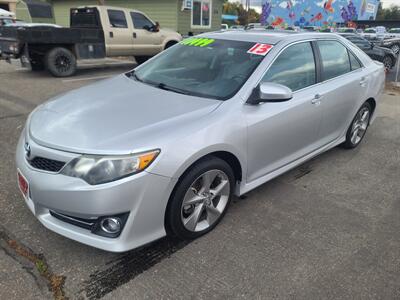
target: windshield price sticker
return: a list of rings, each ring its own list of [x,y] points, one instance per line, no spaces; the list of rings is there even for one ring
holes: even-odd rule
[[[272,45],[266,44],[256,43],[252,48],[247,51],[247,53],[259,55],[265,56],[273,47]]]
[[[215,41],[214,39],[204,38],[189,38],[180,42],[180,44],[184,45],[191,46],[203,47],[208,46],[214,42]]]

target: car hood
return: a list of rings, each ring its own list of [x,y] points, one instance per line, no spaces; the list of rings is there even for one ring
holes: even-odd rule
[[[163,140],[170,139],[172,134],[181,132],[217,108],[222,101],[179,94],[161,89],[138,82],[123,75],[115,77],[68,93],[44,104],[37,108],[31,115],[28,121],[29,135],[35,142],[43,146],[61,150],[80,153],[103,154],[120,154],[160,147]]]

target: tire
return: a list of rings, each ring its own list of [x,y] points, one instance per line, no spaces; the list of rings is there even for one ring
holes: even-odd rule
[[[65,48],[61,47],[57,47],[52,49],[46,54],[45,61],[47,70],[55,77],[66,77],[74,75],[77,69],[77,64],[76,59],[73,53],[69,50]]]
[[[391,49],[396,55],[399,54],[400,50],[400,44],[395,44],[390,47]]]
[[[342,144],[345,149],[351,149],[355,148],[360,144],[363,139],[368,128],[371,114],[372,111],[371,106],[368,102],[365,102],[358,111],[352,121],[347,131],[346,136],[346,141]]]
[[[136,61],[139,65],[147,61],[150,57],[151,56],[135,56],[135,59]]]
[[[166,225],[168,233],[182,239],[194,239],[212,230],[221,220],[224,216],[230,203],[234,189],[235,179],[232,169],[226,161],[216,157],[209,157],[197,163],[186,172],[177,184],[170,199],[166,214]],[[211,182],[210,186],[207,182]]]
[[[382,63],[383,63],[386,70],[390,70],[393,66],[393,59],[389,56],[385,56],[382,61]]]
[[[178,43],[175,41],[171,41],[169,42],[165,45],[164,51],[165,50]]]

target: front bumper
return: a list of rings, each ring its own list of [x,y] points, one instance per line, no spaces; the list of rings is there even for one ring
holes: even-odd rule
[[[105,250],[115,252],[122,252],[138,247],[165,236],[164,219],[166,206],[176,180],[162,176],[144,172],[113,182],[92,186],[80,179],[67,176],[61,174],[42,171],[32,168],[26,160],[24,145],[27,138],[23,131],[18,143],[16,155],[16,166],[29,182],[29,196],[26,200],[28,206],[33,213],[45,227],[62,235],[82,243]],[[121,235],[116,238],[108,238],[97,235],[86,229],[64,222],[50,214],[51,210],[65,215],[88,219],[102,216],[106,216],[129,212],[129,216]],[[31,157],[37,155],[67,162],[80,154],[64,152],[44,147],[39,145],[30,139]]]

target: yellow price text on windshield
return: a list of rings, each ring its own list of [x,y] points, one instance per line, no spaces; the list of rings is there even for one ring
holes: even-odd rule
[[[215,41],[214,39],[204,38],[189,38],[180,42],[180,44],[190,46],[203,47],[207,46],[211,44]]]

